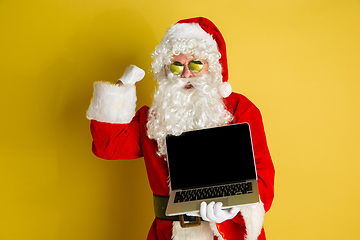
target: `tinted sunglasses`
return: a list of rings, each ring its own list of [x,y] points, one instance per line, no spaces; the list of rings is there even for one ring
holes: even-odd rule
[[[186,66],[188,66],[189,70],[194,73],[199,73],[203,69],[204,63],[198,60],[192,60],[188,65],[183,65],[183,64],[177,61],[172,63],[171,62],[170,68],[169,66],[171,72],[175,75],[179,75],[184,71],[185,67]]]

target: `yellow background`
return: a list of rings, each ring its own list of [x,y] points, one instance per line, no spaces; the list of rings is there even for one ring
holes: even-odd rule
[[[359,216],[359,198],[360,74],[360,0],[261,0],[219,1],[73,0],[51,0],[35,1],[1,0],[0,5],[0,77],[1,81],[0,196],[0,240],[79,239],[93,240],[134,239],[145,239],[153,218],[152,197],[142,159],[131,161],[107,161],[96,158],[91,151],[91,137],[85,113],[92,95],[92,83],[99,80],[115,82],[128,64],[135,64],[148,71],[152,60],[149,56],[169,26],[181,19],[199,16],[208,17],[220,28],[227,42],[230,81],[234,91],[244,94],[256,104],[262,112],[270,149],[276,169],[276,195],[273,206],[266,216],[265,225],[268,239],[284,240],[323,239],[360,239]],[[143,81],[138,84],[138,106],[151,103],[154,86],[152,74],[148,73]]]

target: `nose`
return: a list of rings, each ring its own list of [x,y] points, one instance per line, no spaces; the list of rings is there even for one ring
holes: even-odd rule
[[[181,75],[182,78],[189,78],[194,76],[194,73],[191,71],[190,70],[188,66],[186,65],[185,64],[184,69]]]

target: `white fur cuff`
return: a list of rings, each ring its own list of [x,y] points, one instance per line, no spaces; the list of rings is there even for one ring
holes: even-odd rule
[[[262,204],[261,200],[259,204],[249,205],[241,207],[240,211],[244,219],[246,227],[246,232],[247,232],[246,236],[246,240],[256,240],[260,234],[262,229],[265,215],[265,212],[263,202]]]
[[[114,123],[129,123],[135,115],[136,101],[136,92],[135,85],[127,84],[120,86],[106,82],[94,82],[94,93],[88,110],[87,111],[87,118],[91,120],[95,120],[103,122]]]

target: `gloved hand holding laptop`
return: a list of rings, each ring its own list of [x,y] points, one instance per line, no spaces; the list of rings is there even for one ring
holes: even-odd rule
[[[213,222],[220,223],[226,220],[231,219],[236,216],[239,212],[240,211],[240,207],[235,207],[227,209],[221,209],[223,204],[220,202],[214,203],[216,202],[210,202],[207,206],[206,202],[202,202],[200,206],[200,210],[199,213],[190,213],[186,215],[191,216],[199,216],[205,221],[209,221]]]

